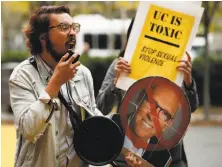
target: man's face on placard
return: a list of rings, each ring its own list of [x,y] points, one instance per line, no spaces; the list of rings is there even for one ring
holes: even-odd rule
[[[169,85],[163,85],[156,87],[152,92],[153,96],[153,100],[156,112],[157,112],[157,118],[152,114],[151,113],[151,105],[148,96],[148,100],[144,100],[137,110],[133,120],[132,123],[134,126],[132,127],[135,134],[139,137],[146,141],[152,137],[156,135],[156,130],[154,126],[154,119],[158,119],[160,127],[161,131],[162,131],[172,124],[172,118],[173,120],[175,114],[178,109],[180,104],[179,93]]]

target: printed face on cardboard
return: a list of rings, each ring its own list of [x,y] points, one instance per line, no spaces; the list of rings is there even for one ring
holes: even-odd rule
[[[134,147],[140,149],[140,148],[154,151],[159,150],[169,149],[176,145],[183,137],[188,126],[190,121],[190,109],[189,105],[188,100],[182,89],[174,83],[167,79],[162,77],[148,77],[138,81],[131,86],[124,97],[120,109],[122,124],[124,128],[126,137],[132,142]]]

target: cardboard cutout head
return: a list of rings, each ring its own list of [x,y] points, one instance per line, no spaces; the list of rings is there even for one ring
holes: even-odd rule
[[[120,108],[121,119],[126,135],[136,148],[141,148],[150,150],[158,150],[169,149],[175,146],[182,138],[189,124],[190,118],[190,109],[189,104],[187,98],[182,89],[174,83],[167,79],[160,77],[148,77],[138,81],[132,85],[125,95]],[[153,137],[157,137],[157,142],[154,144],[150,141]]]

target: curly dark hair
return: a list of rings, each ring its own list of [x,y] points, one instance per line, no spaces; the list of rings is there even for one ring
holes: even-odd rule
[[[50,24],[49,15],[50,14],[55,14],[66,13],[70,14],[70,11],[68,7],[64,6],[42,6],[32,15],[29,21],[29,23],[25,29],[24,32],[27,38],[26,40],[26,44],[28,48],[29,48],[32,55],[37,55],[41,53],[42,51],[42,46],[40,40],[40,36],[48,32],[48,28]]]

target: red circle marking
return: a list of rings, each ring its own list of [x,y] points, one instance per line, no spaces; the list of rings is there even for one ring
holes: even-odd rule
[[[182,138],[185,133],[190,121],[190,108],[188,100],[182,88],[181,88],[177,85],[171,81],[165,78],[161,77],[147,77],[142,79],[141,79],[136,82],[129,88],[124,97],[121,104],[120,109],[121,122],[123,127],[125,131],[125,135],[131,140],[135,147],[150,150],[148,151],[160,150],[169,149],[175,146]],[[154,103],[150,86],[153,84],[157,84],[159,85],[167,83],[165,82],[170,82],[181,94],[180,99],[180,103],[182,111],[182,115],[181,116],[182,118],[176,134],[172,137],[169,139],[164,139],[162,133],[162,129],[161,131],[159,120],[157,119],[158,117]],[[139,137],[134,134],[130,128],[128,122],[127,112],[129,107],[130,102],[136,94],[142,90],[143,89],[145,89],[148,96],[148,101],[150,102],[151,106],[151,112],[152,118],[156,132],[156,136],[159,140],[157,144],[149,143],[149,144],[145,141]]]

